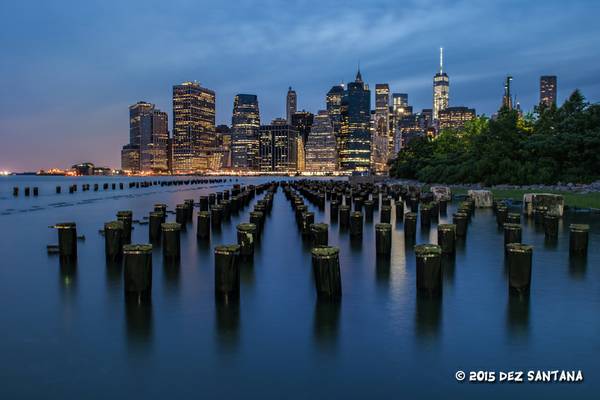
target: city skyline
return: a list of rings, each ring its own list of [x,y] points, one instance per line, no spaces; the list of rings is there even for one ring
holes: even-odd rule
[[[522,5],[515,2],[498,2],[482,5],[472,2],[414,2],[397,9],[392,2],[355,3],[350,7],[342,7],[343,3],[319,4],[319,14],[297,19],[302,5],[271,2],[262,8],[242,2],[239,8],[226,13],[210,5],[179,4],[176,14],[188,22],[201,11],[212,17],[212,22],[203,27],[173,23],[174,10],[148,7],[139,11],[146,21],[160,22],[161,28],[150,34],[146,44],[132,50],[127,45],[128,35],[143,32],[141,25],[127,26],[129,5],[117,13],[108,3],[73,5],[67,16],[57,14],[49,4],[32,10],[12,3],[6,11],[14,17],[1,28],[4,37],[16,39],[7,43],[1,80],[5,89],[0,96],[0,133],[7,144],[0,152],[0,169],[23,171],[66,166],[85,161],[116,167],[120,165],[119,154],[113,150],[122,146],[128,131],[127,108],[141,99],[153,104],[172,118],[171,89],[174,84],[196,80],[216,93],[216,124],[230,123],[233,98],[238,93],[256,93],[261,105],[261,123],[266,124],[278,117],[285,117],[286,90],[290,85],[297,93],[297,109],[315,113],[324,108],[324,96],[333,85],[351,80],[359,61],[366,84],[389,83],[390,92],[408,93],[415,111],[431,107],[431,80],[437,69],[439,47],[444,47],[444,67],[451,79],[450,105],[473,107],[480,113],[491,115],[497,108],[502,94],[504,76],[514,76],[511,89],[526,112],[539,102],[539,80],[542,75],[559,76],[557,103],[562,103],[572,90],[579,87],[590,102],[598,102],[600,87],[593,72],[597,57],[593,44],[597,33],[592,16],[600,6],[592,3],[563,6],[557,1]],[[98,18],[87,25],[71,26],[64,21],[92,14]],[[25,17],[35,19],[37,28],[24,33]],[[288,60],[273,62],[273,57],[287,52],[295,54]],[[160,46],[169,47],[160,58],[148,58]],[[475,22],[454,27],[456,19]],[[519,7],[523,12],[506,14],[511,7]],[[315,61],[326,55],[328,62],[315,65]],[[110,30],[100,24],[108,19],[112,22]],[[46,36],[45,48],[40,49],[38,41]],[[277,32],[289,33],[269,40]],[[535,14],[537,18],[524,18],[526,13]],[[343,29],[349,24],[354,27],[351,32]],[[334,17],[339,24],[326,23]],[[488,35],[477,34],[484,27]],[[527,35],[536,31],[535,40]],[[225,22],[229,12],[234,14]]]

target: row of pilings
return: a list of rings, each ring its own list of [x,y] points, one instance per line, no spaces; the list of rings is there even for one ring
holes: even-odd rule
[[[158,180],[147,180],[127,182],[111,182],[97,183],[73,184],[66,186],[66,191],[70,194],[80,192],[92,191],[96,192],[101,190],[105,191],[114,190],[134,189],[147,188],[155,186],[160,187],[179,186],[216,184],[230,182],[232,178],[212,178],[210,179],[180,179]],[[14,185],[12,193],[14,197],[19,197],[20,193],[27,197],[40,195],[40,189],[37,185],[32,187],[28,186],[20,187]],[[59,194],[63,193],[63,185],[55,185],[54,194]]]

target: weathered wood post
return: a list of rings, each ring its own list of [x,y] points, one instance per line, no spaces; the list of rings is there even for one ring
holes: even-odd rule
[[[376,241],[376,255],[391,255],[391,232],[392,226],[388,223],[380,223],[375,225]]]
[[[214,251],[215,259],[215,296],[219,301],[229,302],[239,298],[240,286],[240,270],[239,265],[240,245],[220,245],[215,247]]]
[[[390,223],[391,221],[391,207],[388,205],[382,205],[380,211],[380,223]]]
[[[455,254],[456,230],[456,225],[452,224],[441,224],[437,226],[438,236],[438,244],[441,248],[442,254]]]
[[[240,246],[240,256],[244,259],[251,259],[254,255],[254,245],[256,237],[256,225],[247,222],[245,223],[238,224],[237,229],[237,241]]]
[[[222,207],[219,205],[213,205],[210,207],[211,215],[211,224],[213,229],[219,229],[221,228],[222,216]]]
[[[355,238],[362,237],[363,229],[363,217],[362,212],[358,211],[354,211],[356,212],[352,212],[350,219],[350,236],[355,237]]]
[[[442,251],[440,247],[441,246],[430,244],[415,245],[416,265],[417,272],[416,275],[416,280],[417,290],[421,293],[429,295],[439,295],[442,290],[442,278],[441,255]]]
[[[177,223],[170,222],[166,222],[161,224],[162,233],[162,237],[163,257],[168,260],[179,260],[180,256],[180,240],[181,224]]]
[[[117,211],[117,220],[122,221],[123,223],[123,238],[124,244],[131,244],[132,227],[132,223],[133,217],[132,211],[128,210]]]
[[[424,204],[421,206],[420,213],[420,220],[421,228],[429,228],[431,224],[431,206],[428,204]]]
[[[508,260],[509,278],[509,290],[514,292],[523,293],[528,293],[530,288],[532,265],[532,253],[533,247],[519,243],[509,243],[506,247]]]
[[[343,229],[348,229],[349,224],[350,212],[350,207],[346,205],[343,205],[339,207],[339,218],[340,228]]]
[[[589,236],[589,230],[590,228],[588,224],[571,224],[569,228],[570,228],[570,255],[587,255]]]
[[[150,298],[152,285],[152,245],[148,244],[128,244],[123,246],[124,262],[124,283],[126,298],[131,298],[138,301],[146,300]]]
[[[112,221],[104,224],[105,250],[105,255],[107,261],[113,262],[121,260],[123,252],[123,225],[122,221]]]
[[[165,222],[166,216],[163,211],[154,211],[149,213],[149,239],[150,243],[160,243],[161,237],[161,224]]]
[[[558,235],[558,230],[559,220],[558,216],[549,214],[544,215],[544,225],[545,237],[548,238],[556,238]]]
[[[302,214],[301,233],[304,238],[308,238],[310,234],[310,226],[314,223],[315,219],[314,214],[313,212],[305,212]]]
[[[63,223],[59,223],[54,226],[57,230],[58,234],[58,240],[59,254],[61,259],[67,261],[75,261],[77,258],[77,235],[76,224],[73,222],[67,222]]]
[[[326,246],[321,247],[316,247],[311,250],[313,272],[318,299],[326,301],[340,301],[342,292],[339,260],[339,249],[334,247]]]
[[[505,249],[507,249],[507,245],[511,243],[521,243],[522,237],[522,230],[520,224],[508,223],[504,223],[504,243]]]
[[[313,223],[310,227],[312,243],[312,247],[324,246],[328,246],[328,225],[324,223]]]
[[[211,225],[210,220],[210,213],[207,211],[200,211],[197,216],[197,237],[201,239],[208,239],[210,236],[210,229]]]
[[[401,198],[395,202],[396,222],[397,223],[399,223],[403,222],[404,212],[404,203],[402,199]]]
[[[364,202],[364,206],[365,220],[369,222],[373,220],[374,202],[373,200],[367,200]]]
[[[406,212],[404,218],[404,232],[405,238],[411,241],[414,241],[416,236],[416,228],[417,214],[414,212]]]
[[[338,203],[336,200],[332,200],[330,203],[330,222],[333,223],[337,222],[338,218],[339,210]]]
[[[453,214],[453,224],[456,225],[456,237],[463,238],[465,238],[467,234],[468,220],[468,216],[466,213],[462,212],[458,212]]]

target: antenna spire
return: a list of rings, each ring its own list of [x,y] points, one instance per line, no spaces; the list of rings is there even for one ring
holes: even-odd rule
[[[443,71],[443,47],[440,47],[440,73],[444,72]]]

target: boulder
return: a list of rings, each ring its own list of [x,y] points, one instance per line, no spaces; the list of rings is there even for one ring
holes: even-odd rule
[[[475,208],[491,208],[493,204],[493,193],[489,190],[469,190],[468,195],[474,202]]]
[[[433,194],[435,201],[445,200],[447,201],[451,201],[452,197],[451,190],[449,187],[445,186],[433,186],[429,189]]]
[[[542,206],[547,207],[547,213],[550,215],[554,215],[559,217],[563,217],[564,205],[564,199],[562,195],[547,193],[527,193],[523,195],[523,212],[527,215],[532,215],[537,206]]]

